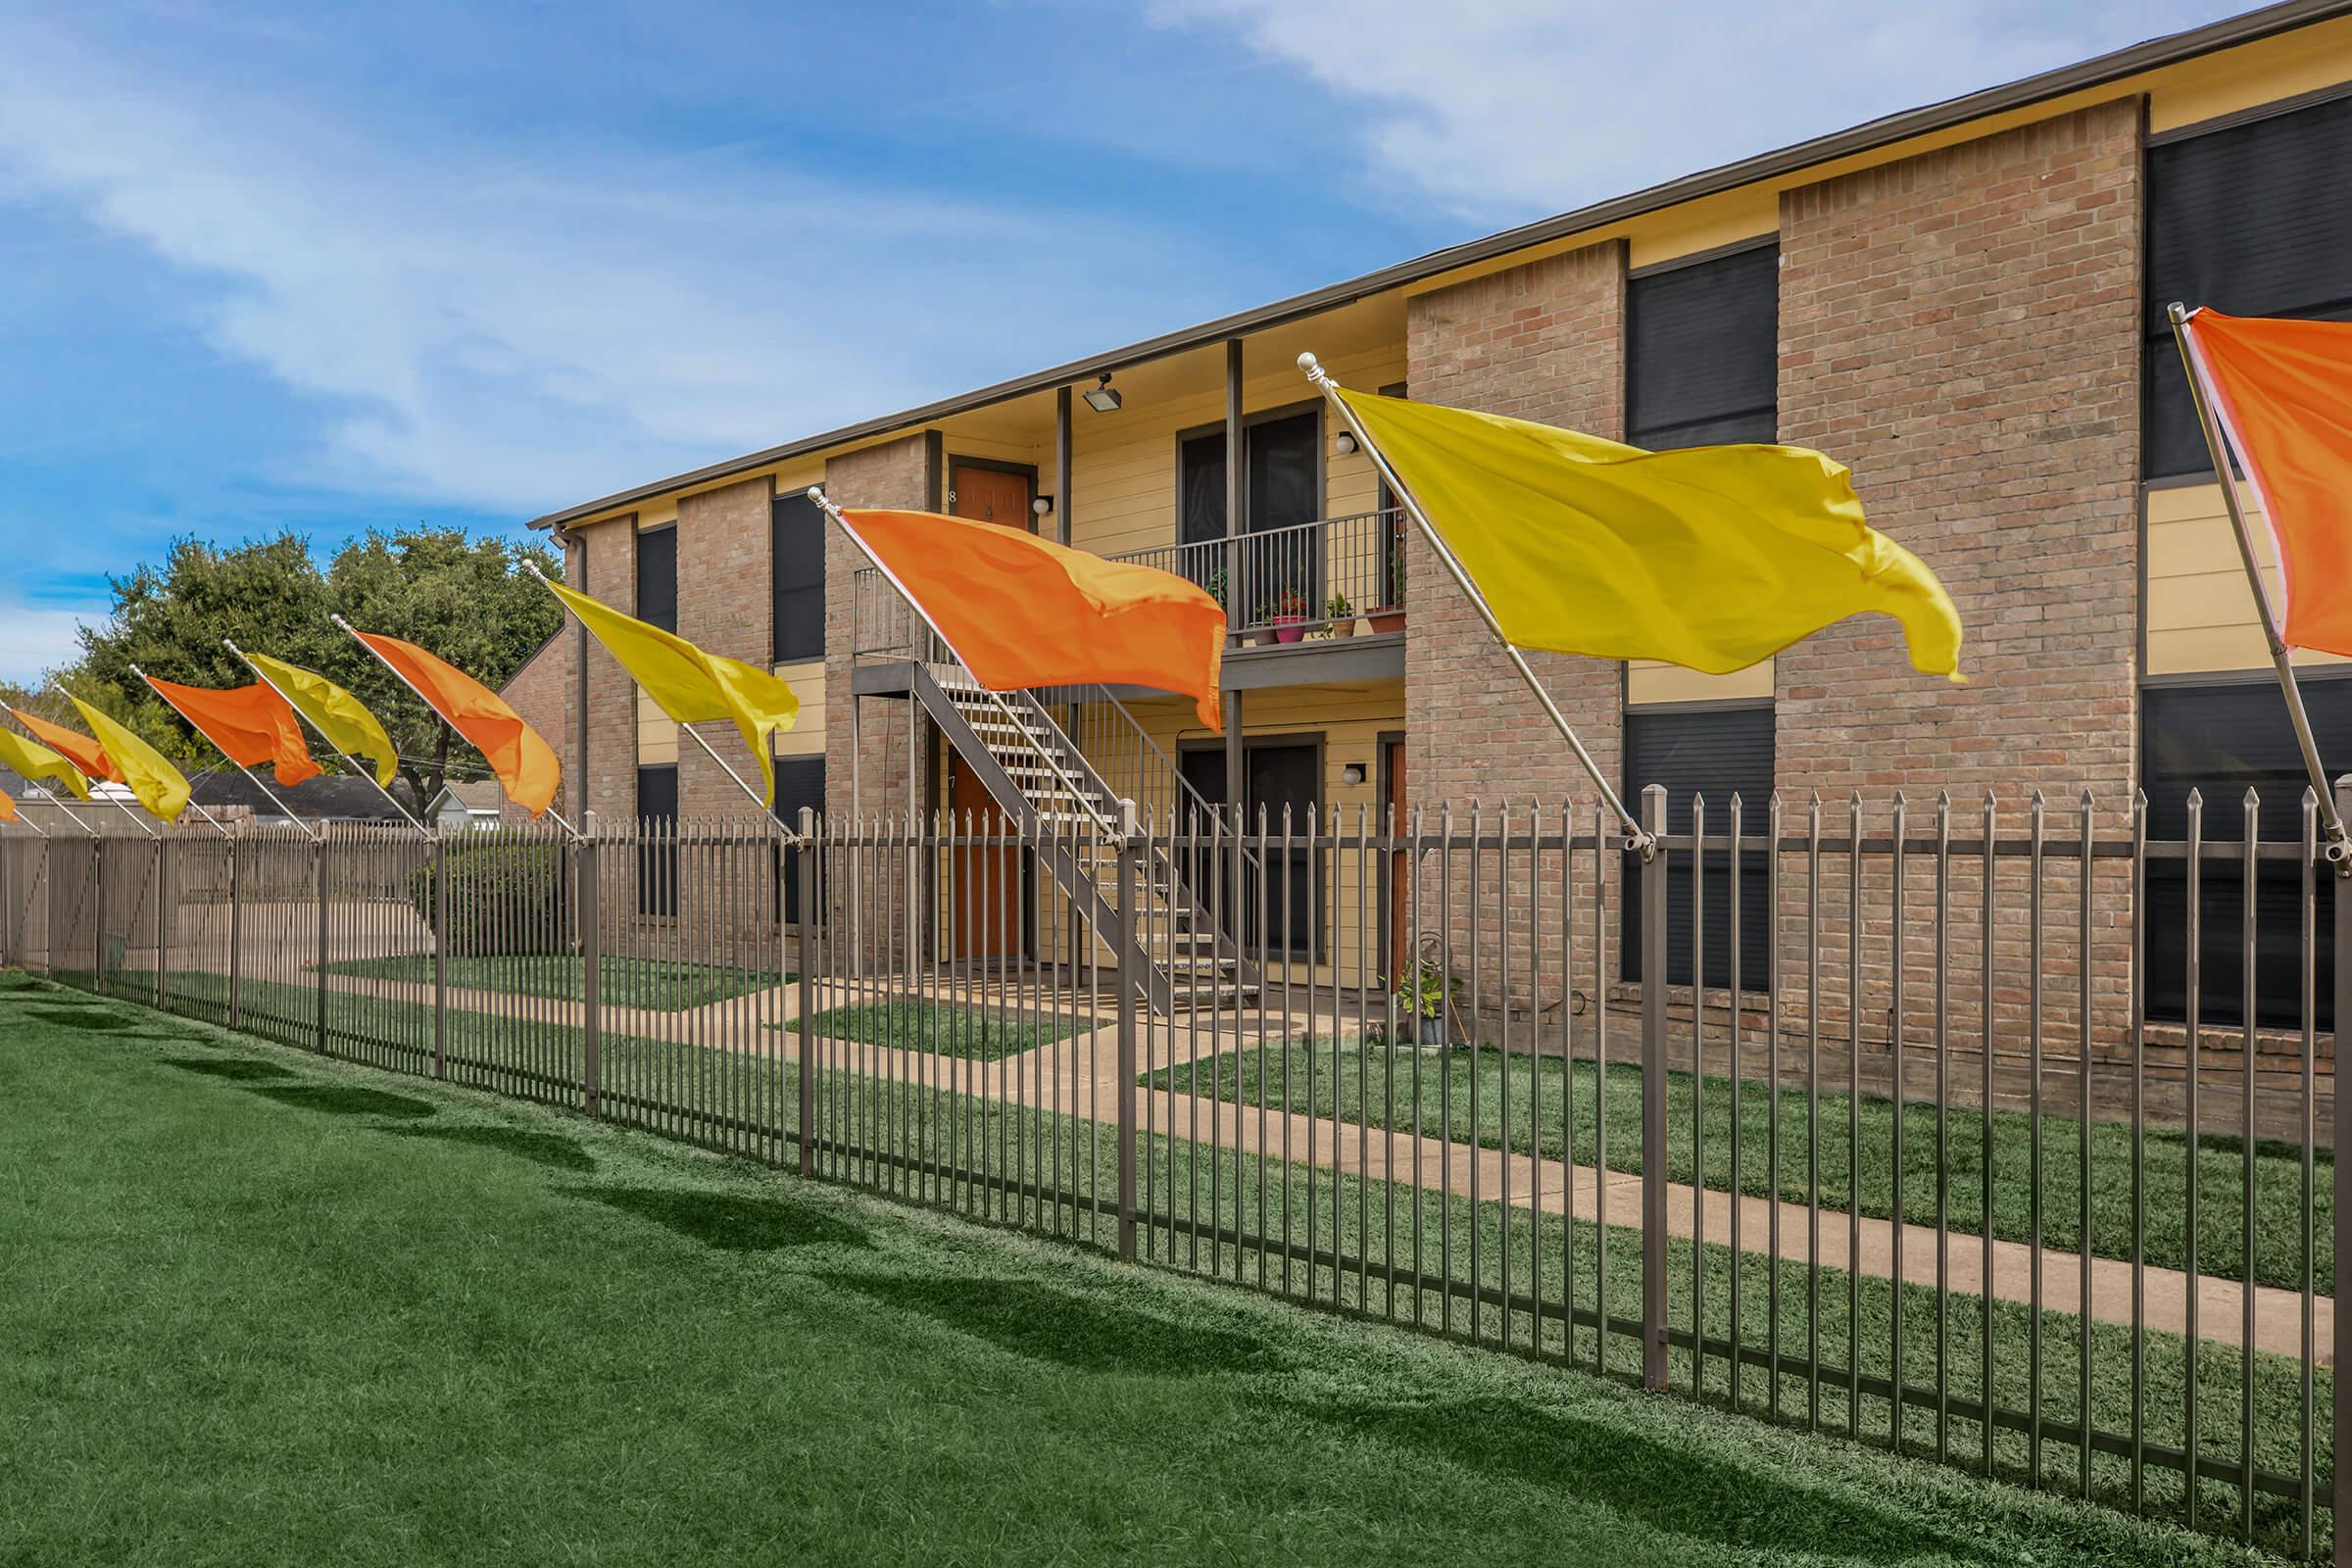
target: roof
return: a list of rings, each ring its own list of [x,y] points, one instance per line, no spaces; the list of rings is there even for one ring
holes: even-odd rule
[[[446,784],[432,805],[436,812],[444,800],[453,800],[471,812],[498,812],[504,809],[505,798],[504,787],[495,779],[468,781],[453,781]]]
[[[1815,165],[1847,157],[2351,13],[2352,0],[2286,1],[2014,81],[1896,114],[1438,251],[1325,287],[935,402],[845,426],[635,487],[535,517],[529,527],[546,528],[857,441],[882,436],[996,403],[1093,378],[1103,372],[1258,331],[1480,262]]]
[[[354,775],[322,775],[289,788],[271,783],[267,794],[261,784],[239,773],[211,772],[191,780],[192,799],[209,808],[245,808],[262,816],[278,816],[288,809],[305,820],[399,821],[400,815],[368,779]]]

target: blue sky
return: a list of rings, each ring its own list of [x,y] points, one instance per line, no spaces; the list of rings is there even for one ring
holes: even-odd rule
[[[365,527],[425,521],[498,532],[552,507],[1236,310],[1541,215],[2244,9],[2215,3],[1823,0],[1797,24],[1726,0],[1627,7],[1557,0],[1160,0],[1135,7],[1036,0],[966,6],[318,4],[0,4],[0,678],[24,679],[70,655],[75,619],[104,612],[107,580],[188,533],[222,542],[291,527],[325,551]]]

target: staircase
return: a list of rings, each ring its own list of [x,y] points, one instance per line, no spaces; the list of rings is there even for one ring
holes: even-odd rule
[[[1038,858],[1093,929],[1106,938],[1118,929],[1117,881],[1119,850],[1135,806],[1104,781],[1045,707],[1027,692],[990,692],[934,643],[932,661],[911,663],[913,694],[1001,807],[1036,838]],[[1163,1015],[1245,1004],[1258,995],[1259,977],[1228,933],[1218,928],[1186,873],[1160,844],[1145,842],[1132,894],[1133,956],[1145,973],[1143,989],[1154,1010]],[[1158,760],[1179,791],[1183,781],[1161,756]],[[1211,808],[1200,802],[1203,822]]]

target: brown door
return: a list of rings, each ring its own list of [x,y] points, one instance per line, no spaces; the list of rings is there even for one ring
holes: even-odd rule
[[[965,958],[995,958],[1014,956],[1019,952],[1024,901],[1019,851],[1010,847],[959,844],[952,854],[954,955]],[[956,835],[1006,836],[1011,821],[961,754],[950,754],[949,800]]]
[[[1032,508],[1031,481],[1028,474],[957,464],[953,476],[951,513],[957,516],[987,521],[1035,533],[1037,519]]]
[[[1407,925],[1410,909],[1410,858],[1402,853],[1392,853],[1389,879],[1389,922],[1388,968],[1392,977],[1403,972],[1412,956]],[[1407,820],[1406,756],[1403,742],[1386,742],[1385,749],[1388,779],[1387,806],[1390,833],[1401,833]]]

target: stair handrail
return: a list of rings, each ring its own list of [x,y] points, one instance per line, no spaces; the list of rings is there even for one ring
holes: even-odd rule
[[[1220,833],[1224,831],[1224,811],[1207,801],[1121,701],[1107,686],[1097,686],[1100,698],[1120,715],[1135,735],[1174,779],[1181,793],[1198,813],[1218,824]],[[1234,843],[1243,859],[1263,875],[1263,856],[1251,852],[1248,843],[1246,813],[1240,803],[1235,803],[1233,829]]]
[[[1115,844],[1125,836],[1124,812],[1115,818],[1104,808],[1104,804],[1132,805],[1113,793],[1108,783],[1086,768],[1083,752],[1030,694],[1016,690],[1008,695],[1021,701],[1046,732],[1046,744],[1037,746],[1037,751],[1067,795],[1084,805],[1096,827]],[[954,659],[954,672],[968,684],[960,688],[984,694],[1014,728],[1036,741],[1040,738],[1006,701],[1006,696],[984,685],[942,637],[941,645]],[[1075,760],[1086,776],[1076,778],[1061,764],[1064,757]]]

